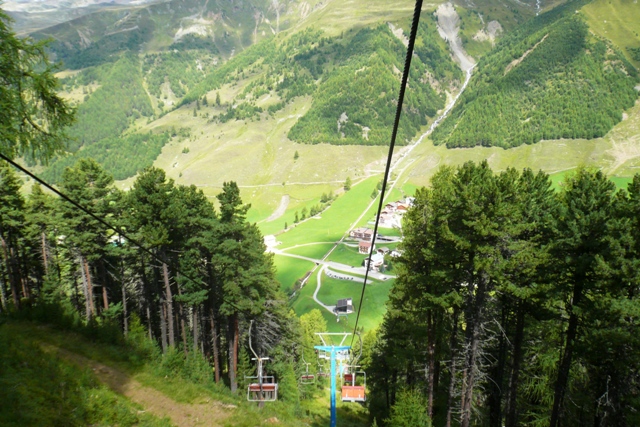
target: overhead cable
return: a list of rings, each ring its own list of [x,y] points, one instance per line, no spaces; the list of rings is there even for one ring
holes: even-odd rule
[[[78,208],[109,229],[116,232],[120,236],[139,248],[139,249],[148,254],[154,259],[162,264],[168,263],[141,243],[126,233],[119,227],[114,226],[102,218],[101,218],[82,205],[43,180],[28,170],[6,156],[0,152],[0,158],[4,160],[36,181],[56,194],[67,202]],[[204,284],[206,286],[208,285],[201,280],[195,279],[181,271],[176,267],[174,267],[175,272],[192,281],[192,282]],[[233,303],[226,302],[231,305],[235,307]]]
[[[371,265],[374,245],[376,240],[380,217],[382,210],[391,164],[394,149],[401,115],[404,97],[408,80],[411,63],[420,16],[423,0],[416,0],[416,1],[407,51],[403,74],[391,139],[380,196],[379,204],[374,227],[371,247],[367,261],[365,276],[354,329],[354,335],[352,335],[352,346],[356,332],[364,298],[365,291]]]

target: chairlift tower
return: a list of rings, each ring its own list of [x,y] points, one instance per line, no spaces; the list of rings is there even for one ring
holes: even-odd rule
[[[331,418],[330,427],[336,427],[337,423],[336,398],[336,360],[345,358],[351,348],[351,345],[344,345],[347,338],[352,333],[316,333],[324,345],[318,346],[314,346],[315,349],[323,352],[330,357],[330,364],[331,368],[330,372],[331,378],[330,387],[331,385],[330,394]],[[327,341],[334,336],[341,337],[339,345],[327,344]]]

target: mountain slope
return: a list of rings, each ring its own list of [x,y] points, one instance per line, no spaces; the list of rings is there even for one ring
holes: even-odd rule
[[[448,147],[499,146],[504,148],[537,142],[543,139],[568,138],[592,138],[604,136],[622,117],[622,112],[633,105],[638,95],[634,88],[638,81],[638,71],[608,40],[593,37],[583,17],[575,14],[574,3],[538,17],[522,28],[506,37],[498,46],[479,63],[477,72],[468,90],[450,116],[434,133],[433,138],[436,144],[446,143]]]

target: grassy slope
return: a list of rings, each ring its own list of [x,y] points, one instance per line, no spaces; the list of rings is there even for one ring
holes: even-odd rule
[[[328,403],[321,399],[304,402],[305,414],[301,415],[291,404],[281,401],[268,404],[261,408],[254,404],[249,404],[243,392],[233,395],[226,386],[208,385],[182,379],[178,376],[168,376],[147,360],[137,358],[128,348],[92,341],[74,333],[58,331],[50,327],[24,322],[12,322],[0,326],[0,365],[3,369],[0,379],[0,395],[4,403],[11,402],[12,406],[3,404],[0,408],[0,425],[12,427],[54,425],[107,425],[152,427],[171,425],[165,420],[160,420],[140,410],[127,399],[112,392],[99,384],[90,370],[81,370],[43,353],[38,347],[42,344],[61,348],[120,370],[144,386],[154,388],[177,402],[197,405],[205,402],[216,401],[231,405],[233,414],[223,423],[228,427],[273,426],[273,419],[278,418],[278,425],[285,427],[308,425],[315,427],[326,426],[328,422]],[[342,405],[342,415],[349,417],[350,422],[342,424],[351,427],[367,425],[364,412],[353,413],[347,405]],[[70,416],[71,411],[76,415],[90,415],[78,422]],[[12,340],[12,345],[5,345],[7,334]],[[12,368],[11,375],[5,375],[5,367]],[[16,413],[16,406],[30,412]],[[40,394],[25,395],[34,391]],[[82,388],[73,388],[80,383]],[[21,397],[24,401],[14,402]]]
[[[625,48],[640,48],[640,7],[635,0],[594,0],[582,9],[582,13],[587,17],[591,30],[600,37],[608,38],[621,49],[628,59],[633,60]],[[640,67],[640,61],[632,61],[636,67]]]
[[[127,399],[117,394],[98,382],[94,374],[87,368],[81,368],[42,349],[38,337],[48,333],[31,325],[9,324],[0,325],[0,367],[2,367],[0,378],[0,397],[3,403],[0,407],[0,424],[4,426],[75,425],[171,426],[167,419],[159,419],[147,413]]]
[[[379,325],[386,310],[385,303],[394,280],[388,280],[383,282],[375,281],[367,286],[358,326],[367,331],[374,329]],[[363,284],[354,282],[337,280],[323,275],[321,289],[317,298],[325,304],[335,304],[338,298],[353,297],[354,308],[358,307]],[[317,285],[317,272],[314,272],[305,286],[294,299],[293,308],[297,314],[301,315],[319,307],[312,297]],[[320,308],[323,316],[327,322],[329,332],[352,332],[355,325],[356,314],[349,315],[347,320],[342,319],[338,322],[333,314],[324,309]]]
[[[331,207],[322,213],[320,219],[310,219],[302,223],[277,237],[283,243],[281,249],[292,246],[312,242],[334,242],[339,240],[352,226],[356,220],[370,201],[370,195],[379,177],[372,177],[352,186],[351,190],[347,192],[341,197],[334,201]]]
[[[304,277],[306,273],[316,266],[314,263],[295,258],[288,257],[280,255],[274,255],[274,263],[277,270],[277,279],[280,283],[283,291],[288,294],[292,291],[296,281]]]
[[[634,174],[640,172],[640,103],[638,103],[626,112],[626,118],[604,137],[591,140],[557,140],[545,141],[532,145],[526,145],[511,149],[477,147],[470,149],[456,149],[450,150],[427,141],[414,150],[417,159],[400,178],[400,182],[408,193],[416,187],[427,185],[430,178],[441,165],[457,166],[467,161],[480,161],[486,158],[493,169],[499,171],[511,167],[519,169],[527,167],[552,174],[582,166],[589,166],[599,168],[613,177],[630,177]]]

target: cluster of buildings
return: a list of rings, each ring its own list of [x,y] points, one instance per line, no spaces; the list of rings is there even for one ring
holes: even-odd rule
[[[397,257],[401,254],[395,250],[391,251],[388,247],[381,247],[376,249],[373,229],[364,227],[360,227],[350,231],[350,237],[357,240],[359,252],[368,257],[364,260],[365,268],[369,262],[368,255],[371,254],[371,261],[370,270],[379,271],[384,267],[384,257],[388,255],[393,257]],[[395,226],[400,227],[402,217],[413,204],[414,198],[410,197],[404,200],[393,202],[386,204],[380,215],[380,225],[388,228]],[[380,239],[380,235],[378,235],[378,240]]]
[[[411,197],[407,197],[406,199],[399,201],[387,203],[380,214],[380,218],[379,225],[385,227],[401,227],[401,221],[402,217],[408,210],[413,204],[415,198]]]

